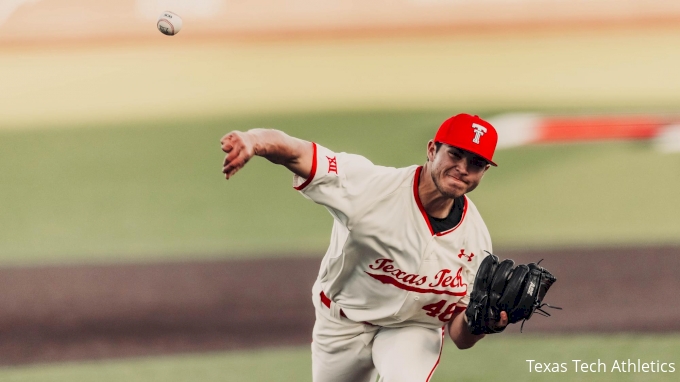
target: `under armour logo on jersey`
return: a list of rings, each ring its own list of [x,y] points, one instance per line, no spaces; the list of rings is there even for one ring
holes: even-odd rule
[[[466,250],[462,249],[461,248],[461,252],[458,255],[459,258],[463,258],[463,257],[467,258],[467,261],[470,262],[474,256],[474,253],[469,254],[471,255],[467,255],[463,252]]]
[[[473,143],[478,144],[480,143],[480,137],[484,135],[487,131],[485,127],[475,123],[472,123],[472,127],[475,131],[475,136],[473,140]]]
[[[337,169],[337,161],[336,157],[332,157],[332,158],[327,156],[327,158],[329,162],[328,173],[334,172],[337,174],[338,174]]]

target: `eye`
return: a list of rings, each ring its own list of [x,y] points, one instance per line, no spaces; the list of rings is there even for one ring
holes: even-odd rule
[[[481,168],[485,166],[486,165],[485,161],[478,159],[472,159],[470,163],[471,163],[471,165],[477,168]]]

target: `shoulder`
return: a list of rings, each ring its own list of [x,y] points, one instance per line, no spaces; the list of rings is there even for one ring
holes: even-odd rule
[[[334,152],[322,146],[317,145],[318,149],[317,156],[318,170],[323,173],[330,173],[352,183],[356,183],[369,185],[375,183],[385,186],[385,183],[390,183],[399,184],[411,178],[417,166],[398,168],[388,166],[376,165],[366,157],[358,154],[343,152]]]
[[[465,199],[465,203],[466,215],[475,219],[480,220],[483,224],[483,220],[479,211],[475,204],[469,196],[465,195],[464,197]]]
[[[399,168],[383,166],[375,166],[375,167],[368,180],[369,187],[380,194],[387,195],[404,188],[411,188],[416,170],[419,166],[412,166]]]
[[[491,252],[491,241],[490,234],[485,222],[476,206],[472,200],[465,194],[466,203],[465,208],[465,218],[473,228],[475,232],[475,235],[479,241],[480,240],[485,243],[485,244]]]
[[[486,230],[486,225],[476,205],[469,196],[465,195],[465,205],[466,213],[467,217],[471,219],[476,225],[478,225]]]
[[[322,146],[314,144],[314,159],[309,178],[305,179],[294,174],[293,187],[309,199],[328,208],[333,216],[346,225],[364,215],[376,201],[387,198],[397,190],[403,190],[402,185],[411,185],[416,166],[404,168],[398,168],[376,165],[364,156],[342,152],[336,153]]]
[[[320,172],[325,173],[334,173],[338,175],[345,173],[349,173],[359,171],[372,171],[375,166],[369,159],[361,155],[344,152],[335,152],[323,146],[314,143],[314,149],[315,161]]]
[[[364,156],[345,152],[336,152],[315,143],[314,148],[314,159],[310,177],[305,179],[295,175],[293,185],[298,191],[308,194],[315,192],[333,192],[340,196],[354,198],[358,197],[365,198],[375,197],[386,192],[390,192],[401,185],[408,182],[413,176],[416,166],[398,168],[376,165],[370,160]]]

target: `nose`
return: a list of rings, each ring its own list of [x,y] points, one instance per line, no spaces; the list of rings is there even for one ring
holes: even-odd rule
[[[464,157],[457,161],[457,162],[456,166],[461,174],[463,175],[467,175],[468,174],[469,158],[465,157]]]

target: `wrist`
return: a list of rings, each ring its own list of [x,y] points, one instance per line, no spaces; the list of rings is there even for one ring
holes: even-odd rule
[[[244,139],[246,146],[251,147],[254,155],[261,156],[266,156],[266,149],[262,143],[263,140],[258,138],[264,131],[264,129],[259,128],[257,129],[250,129],[244,133]]]
[[[472,326],[470,325],[466,314],[465,313],[467,312],[463,312],[463,325],[465,328],[465,329],[469,334],[474,335]]]

